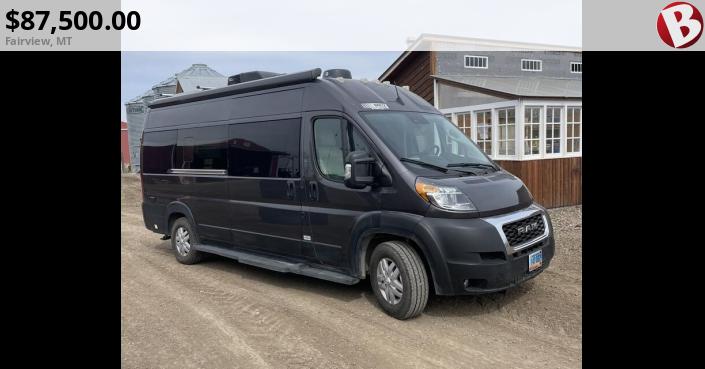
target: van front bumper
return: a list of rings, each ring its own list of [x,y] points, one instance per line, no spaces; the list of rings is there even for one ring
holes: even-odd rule
[[[452,286],[453,294],[478,294],[494,292],[504,290],[515,286],[536,276],[548,267],[553,256],[555,248],[553,238],[541,242],[525,250],[528,251],[517,256],[509,256],[509,260],[498,262],[471,263],[463,262],[448,262],[447,264]],[[539,250],[542,250],[542,266],[530,272],[528,260],[529,254]]]
[[[555,244],[551,222],[545,210],[536,204],[525,209],[494,217],[467,219],[447,219],[426,217],[418,224],[416,234],[420,236],[420,241],[428,247],[434,255],[426,255],[433,277],[436,293],[442,295],[457,295],[489,293],[510,288],[536,276],[548,267],[554,255]],[[545,229],[543,234],[522,244],[511,247],[502,229],[503,225],[541,214]],[[542,266],[529,273],[529,254],[542,250]]]

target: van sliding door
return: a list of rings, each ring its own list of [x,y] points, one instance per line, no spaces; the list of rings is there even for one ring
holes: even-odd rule
[[[228,183],[230,214],[230,225],[233,242],[236,248],[244,248],[295,257],[301,256],[302,222],[302,214],[300,190],[301,177],[300,168],[300,146],[301,118],[230,124],[229,129],[228,151],[229,165],[229,176]]]

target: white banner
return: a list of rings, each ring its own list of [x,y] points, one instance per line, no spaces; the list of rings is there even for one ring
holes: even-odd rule
[[[423,33],[581,47],[581,0],[492,1],[480,0],[418,0],[396,1],[364,0],[349,1],[337,0],[301,0],[297,1],[265,0],[247,1],[217,0],[212,1],[182,0],[161,1],[122,0],[123,11],[136,10],[142,15],[143,23],[138,31],[124,31],[122,37],[122,51],[169,51],[173,50],[214,51],[377,51],[403,50]]]

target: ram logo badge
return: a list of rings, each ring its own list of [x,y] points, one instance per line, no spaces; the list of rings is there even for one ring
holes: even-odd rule
[[[520,234],[524,234],[534,230],[538,229],[539,225],[539,223],[538,222],[534,222],[524,226],[519,226],[517,229],[517,233]]]

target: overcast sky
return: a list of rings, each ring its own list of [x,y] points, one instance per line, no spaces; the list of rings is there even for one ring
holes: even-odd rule
[[[395,52],[123,52],[121,66],[121,118],[125,121],[125,102],[149,90],[152,86],[197,63],[206,64],[218,72],[226,76],[253,70],[263,70],[284,73],[300,71],[319,67],[323,69],[342,68],[351,70],[354,78],[376,79],[401,53]]]

